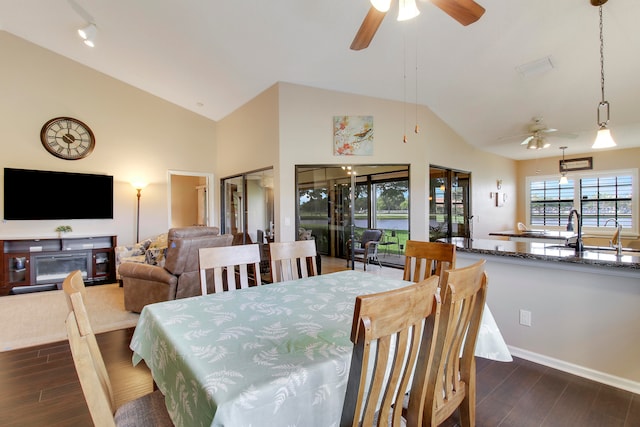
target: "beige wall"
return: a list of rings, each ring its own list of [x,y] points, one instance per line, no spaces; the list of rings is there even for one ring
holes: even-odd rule
[[[413,133],[415,122],[415,105],[406,106],[411,113],[405,115],[403,103],[289,84],[279,83],[280,130],[279,175],[277,180],[281,197],[276,197],[280,205],[280,210],[276,212],[276,232],[282,240],[295,239],[295,187],[294,164],[409,164],[411,169],[410,183],[411,187],[411,227],[412,239],[428,239],[428,169],[430,163],[472,172],[473,188],[474,236],[481,237],[496,229],[503,229],[510,224],[515,213],[515,197],[502,207],[497,209],[489,198],[489,191],[495,191],[495,179],[502,178],[505,183],[504,191],[511,192],[515,189],[515,162],[498,156],[481,152],[467,144],[442,121],[425,107],[418,107],[418,123],[422,131],[417,135]],[[340,115],[372,115],[374,119],[374,154],[370,156],[334,156],[332,149],[333,137],[332,133],[333,117]],[[405,117],[408,142],[403,144],[405,128],[403,122]],[[493,171],[500,170],[499,176]]]
[[[167,231],[168,224],[167,169],[214,172],[216,148],[216,123],[84,66],[0,30],[0,45],[4,59],[0,72],[0,114],[4,118],[0,123],[1,168],[6,167],[107,174],[114,176],[114,220],[8,221],[0,223],[0,237],[54,237],[56,225],[71,224],[74,235],[115,234],[123,245],[135,241],[136,202],[135,191],[128,182],[138,178],[150,183],[142,192],[140,228],[140,238]],[[69,116],[80,119],[91,127],[96,137],[96,148],[88,158],[74,161],[66,161],[53,157],[42,146],[39,139],[40,129],[47,120],[59,116]],[[89,194],[78,203],[89,203],[99,194]]]

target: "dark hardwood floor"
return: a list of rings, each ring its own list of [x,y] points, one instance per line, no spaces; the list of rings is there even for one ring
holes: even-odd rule
[[[598,427],[621,426],[640,426],[640,396],[516,358],[511,364],[477,358],[477,426],[563,426]],[[76,374],[67,342],[32,347],[32,348],[0,353],[0,426],[91,426],[91,421]],[[133,329],[98,334],[98,341],[110,374],[118,405],[152,391],[152,380],[144,362],[133,368],[128,346]],[[457,426],[455,415],[442,425]]]

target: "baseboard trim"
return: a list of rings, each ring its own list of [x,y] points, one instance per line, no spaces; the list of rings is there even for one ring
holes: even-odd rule
[[[508,347],[512,355],[526,360],[566,372],[604,384],[638,394],[640,394],[640,383],[624,378],[608,374],[588,368],[563,361],[526,350],[511,346]]]

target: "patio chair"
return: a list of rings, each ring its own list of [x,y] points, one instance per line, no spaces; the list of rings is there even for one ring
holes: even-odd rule
[[[381,268],[382,266],[378,258],[378,246],[383,234],[381,229],[367,229],[362,234],[361,239],[353,244],[350,239],[347,243],[347,252],[348,256],[347,263],[347,267],[349,267],[349,263],[353,250],[353,259],[356,261],[363,262],[365,271],[368,264],[372,261],[374,261],[378,263]]]

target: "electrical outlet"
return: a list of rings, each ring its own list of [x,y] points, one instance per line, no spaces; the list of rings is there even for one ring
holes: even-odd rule
[[[531,311],[520,309],[519,316],[520,314],[520,325],[527,326],[531,327],[531,320],[532,316],[531,315]]]

